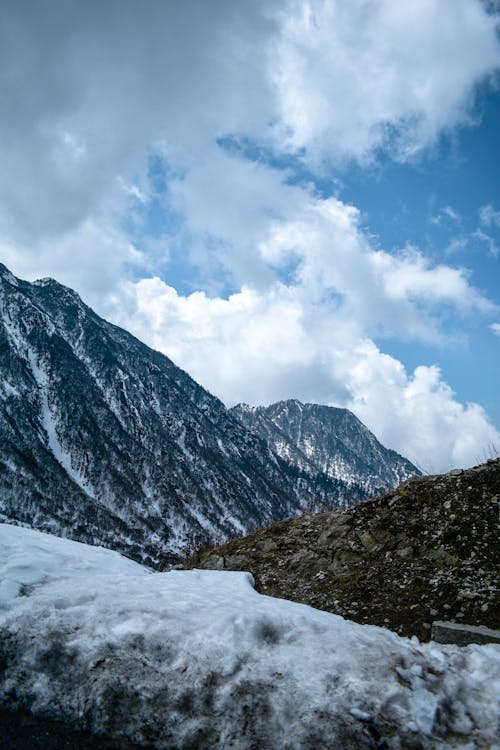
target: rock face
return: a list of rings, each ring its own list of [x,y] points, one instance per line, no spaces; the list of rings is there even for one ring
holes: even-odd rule
[[[500,620],[500,608],[497,585],[500,479],[500,458],[466,471],[413,479],[391,492],[343,512],[329,512],[306,516],[275,524],[217,549],[203,551],[187,563],[193,567],[221,568],[250,571],[254,575],[257,591],[271,595],[291,599],[342,615],[359,622],[386,626],[402,635],[430,638],[432,620],[452,620],[495,628]]]
[[[452,622],[441,622],[437,621],[432,623],[432,640],[439,643],[450,644],[455,644],[461,646],[472,644],[488,644],[492,643],[500,645],[500,631],[487,628],[483,626],[478,627]]]
[[[152,566],[177,559],[180,553],[209,540],[220,541],[290,515],[321,506],[322,487],[334,505],[363,496],[340,481],[326,476],[313,476],[281,460],[260,438],[247,430],[221,403],[163,355],[150,349],[125,331],[98,317],[73,291],[48,278],[31,284],[16,278],[0,264],[0,517],[84,542],[111,547]]]
[[[384,447],[350,410],[314,404],[304,404],[296,400],[279,401],[267,407],[252,407],[242,403],[232,408],[232,413],[238,417],[247,428],[266,440],[269,447],[289,464],[312,474],[319,473],[344,482],[351,488],[359,491],[367,498],[393,488],[410,477],[422,474],[413,464],[394,451]]]

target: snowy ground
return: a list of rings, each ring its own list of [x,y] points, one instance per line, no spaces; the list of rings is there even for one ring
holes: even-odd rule
[[[379,748],[422,750],[428,748],[500,748],[497,722],[500,711],[500,646],[445,647],[402,639],[384,629],[361,625],[301,605],[256,594],[250,574],[218,571],[151,572],[113,552],[68,541],[23,528],[0,524],[0,702],[29,706],[38,715],[76,720],[80,727],[164,749],[301,750]]]

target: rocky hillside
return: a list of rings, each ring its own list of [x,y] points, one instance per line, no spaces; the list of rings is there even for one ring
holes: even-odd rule
[[[500,461],[499,457],[473,469],[412,479],[393,491],[343,512],[329,512],[299,517],[274,525],[215,549],[202,551],[187,563],[188,567],[222,568],[251,571],[255,578],[257,590],[263,593],[306,603],[360,622],[386,626],[402,635],[429,638],[432,620],[446,620],[497,627],[500,620],[500,606],[497,586],[500,483]]]
[[[358,500],[362,495],[334,477],[312,475],[284,462],[257,436],[250,432],[216,399],[166,357],[148,348],[127,332],[103,320],[87,307],[75,292],[50,279],[29,283],[16,278],[0,263],[0,518],[85,542],[111,547],[155,567],[208,540],[220,541],[307,509],[320,508],[326,495],[332,504]]]
[[[270,448],[290,465],[313,474],[318,472],[334,479],[341,480],[353,488],[359,488],[366,498],[391,489],[411,477],[421,473],[412,463],[394,451],[384,447],[367,427],[349,410],[311,403],[304,404],[295,399],[278,402],[266,407],[253,407],[242,403],[232,408],[232,413],[238,417],[247,428],[265,440]]]

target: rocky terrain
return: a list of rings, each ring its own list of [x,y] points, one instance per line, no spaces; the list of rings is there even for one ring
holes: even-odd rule
[[[301,402],[296,399],[290,399],[265,406],[253,407],[241,403],[230,410],[247,428],[266,441],[268,446],[291,466],[313,474],[318,472],[331,478],[344,481],[351,489],[359,487],[366,498],[376,495],[393,488],[402,482],[421,473],[412,463],[392,450],[385,448],[359,419],[347,409]]]
[[[404,483],[395,490],[343,512],[328,512],[300,517],[272,525],[244,538],[236,539],[219,548],[202,550],[187,562],[185,566],[250,571],[254,576],[258,592],[309,604],[359,622],[385,626],[402,635],[429,639],[432,620],[448,620],[497,628],[500,621],[500,608],[497,584],[500,483],[500,462],[499,458],[465,471],[454,471],[444,475],[420,477]]]

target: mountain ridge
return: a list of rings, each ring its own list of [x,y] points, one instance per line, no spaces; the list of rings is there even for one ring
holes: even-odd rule
[[[326,495],[343,505],[347,495],[352,503],[364,496],[338,480],[312,474],[288,465],[257,436],[247,430],[224,406],[163,354],[151,349],[124,330],[102,319],[72,290],[49,278],[32,283],[15,278],[5,266],[0,265],[0,509],[3,518],[91,543],[113,547],[153,567],[177,559],[186,549],[246,532],[271,521],[322,506]]]
[[[296,399],[286,399],[267,406],[252,407],[246,404],[239,404],[230,409],[247,428],[264,439],[271,449],[290,464],[311,471],[318,471],[332,478],[340,479],[349,486],[359,486],[366,497],[375,495],[394,487],[413,476],[421,473],[413,464],[395,451],[385,448],[362,422],[348,409],[312,403],[303,403]]]

